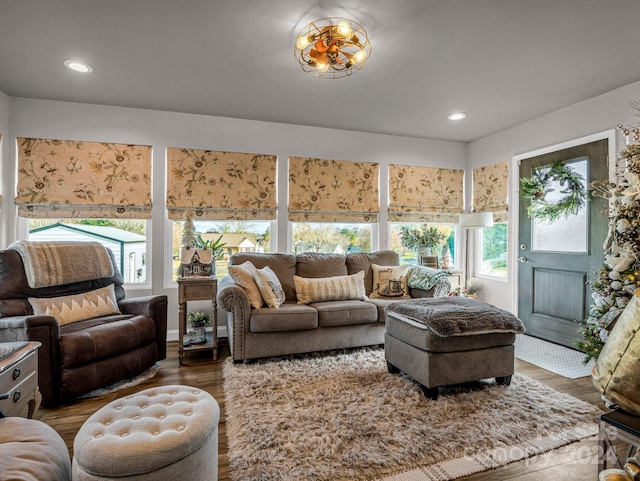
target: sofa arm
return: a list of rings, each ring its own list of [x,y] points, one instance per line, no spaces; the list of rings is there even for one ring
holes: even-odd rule
[[[229,340],[230,349],[234,360],[244,359],[244,349],[245,333],[249,333],[249,321],[251,314],[251,306],[247,295],[244,289],[235,283],[231,278],[227,276],[220,281],[217,297],[217,305],[222,309],[226,311],[227,322],[226,322]]]
[[[119,301],[119,307],[122,313],[133,315],[142,315],[150,317],[155,321],[156,327],[156,341],[158,352],[158,360],[165,359],[167,350],[167,320],[168,302],[166,294],[149,296],[126,298]]]
[[[27,337],[29,341],[37,341],[41,343],[38,353],[38,379],[39,389],[42,396],[42,401],[44,405],[58,405],[61,401],[60,370],[61,366],[59,345],[60,333],[60,327],[57,319],[51,316],[43,315],[25,316],[25,323],[27,331]]]
[[[436,283],[431,289],[427,290],[416,288],[410,288],[410,296],[413,298],[422,298],[426,297],[430,298],[441,297],[446,297],[450,295],[451,289],[451,284],[448,278],[444,277],[439,279]]]

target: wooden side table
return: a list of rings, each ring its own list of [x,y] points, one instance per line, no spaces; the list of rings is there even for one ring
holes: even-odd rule
[[[179,327],[179,364],[184,364],[184,353],[207,350],[212,350],[213,354],[213,361],[217,360],[218,349],[217,328],[217,305],[216,301],[217,291],[217,279],[212,277],[189,277],[185,278],[178,278],[178,291],[179,313],[178,321]],[[199,344],[195,344],[185,345],[185,335],[187,331],[187,319],[186,302],[195,300],[211,300],[212,306],[212,332],[210,336],[207,332],[206,342]]]
[[[17,347],[14,351],[0,359],[0,410],[7,416],[20,416],[28,404],[28,418],[32,418],[39,407],[42,399],[38,385],[38,349],[41,345],[40,342],[26,342],[23,346]],[[5,346],[23,344],[25,343],[0,343]]]

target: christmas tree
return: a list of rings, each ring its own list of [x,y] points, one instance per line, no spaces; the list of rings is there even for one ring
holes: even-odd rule
[[[592,302],[587,321],[579,330],[584,339],[576,342],[576,346],[586,354],[585,362],[597,358],[608,337],[609,332],[640,284],[640,198],[640,132],[637,128],[631,129],[618,125],[618,129],[626,136],[627,142],[625,148],[620,151],[618,159],[623,171],[617,184],[609,181],[594,181],[589,186],[592,195],[609,199],[609,231],[603,246],[605,258],[603,266],[596,274],[592,283]]]
[[[195,227],[192,218],[192,214],[191,210],[186,212],[182,230],[182,237],[181,242],[183,247],[188,248],[195,249],[198,244]]]

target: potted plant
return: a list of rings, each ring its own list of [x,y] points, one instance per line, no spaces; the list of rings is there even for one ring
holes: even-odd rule
[[[201,344],[206,342],[206,329],[205,327],[211,323],[211,319],[210,315],[204,312],[189,312],[187,315],[187,320],[190,324],[191,328],[189,331],[190,344]]]
[[[437,256],[438,248],[447,237],[435,227],[422,227],[416,228],[409,226],[402,226],[400,236],[401,244],[409,249],[416,251],[417,259],[420,264],[424,255]]]
[[[213,262],[213,260],[218,258],[222,255],[224,246],[227,244],[222,242],[221,243],[222,235],[219,236],[217,240],[204,240],[199,233],[197,236],[197,252],[200,262],[204,264],[209,264]]]

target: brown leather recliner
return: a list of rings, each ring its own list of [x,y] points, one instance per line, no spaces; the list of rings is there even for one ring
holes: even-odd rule
[[[115,271],[112,277],[41,288],[31,288],[28,283],[22,259],[16,250],[0,250],[0,341],[14,341],[27,340],[40,342],[38,369],[40,391],[45,405],[57,405],[71,400],[91,391],[140,374],[166,357],[167,317],[167,297],[163,295],[130,298],[125,299],[123,280],[111,251],[109,253]],[[35,315],[27,297],[46,298],[85,293],[114,283],[116,297],[121,314],[95,318],[60,326],[56,318],[46,315]]]

